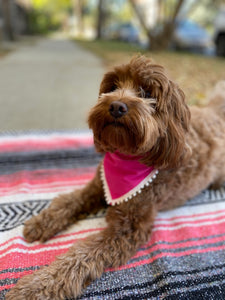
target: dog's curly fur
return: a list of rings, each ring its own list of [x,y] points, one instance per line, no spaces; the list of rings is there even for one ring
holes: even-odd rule
[[[160,171],[152,186],[143,188],[143,192],[130,200],[115,206],[109,206],[106,213],[107,228],[100,232],[74,244],[67,253],[59,257],[50,265],[22,278],[17,284],[6,296],[6,300],[39,300],[62,299],[76,297],[81,294],[83,288],[100,276],[107,267],[116,267],[127,262],[130,257],[135,254],[139,246],[145,243],[149,238],[156,213],[160,210],[170,209],[182,204],[209,186],[219,187],[225,180],[225,83],[221,83],[212,94],[210,104],[203,108],[194,107],[188,108],[185,102],[184,94],[180,88],[166,76],[163,67],[152,63],[149,59],[141,56],[133,58],[128,64],[117,67],[105,75],[100,87],[99,99],[95,107],[91,110],[88,122],[93,131],[95,144],[98,151],[103,152],[119,150],[120,152],[132,155],[141,155],[143,163],[149,166],[153,165]],[[78,219],[83,218],[85,214],[94,212],[102,207],[106,206],[102,184],[100,177],[100,167],[98,167],[95,178],[83,189],[75,191],[71,194],[58,196],[48,208],[25,223],[24,236],[29,243],[39,239],[42,243]],[[119,118],[114,118],[108,110],[113,101],[119,101],[126,104],[128,112]]]

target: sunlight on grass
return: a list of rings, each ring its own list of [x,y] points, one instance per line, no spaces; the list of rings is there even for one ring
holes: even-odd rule
[[[79,39],[80,40],[76,39],[76,43],[77,42],[83,47],[92,52],[101,58],[106,67],[110,67],[115,64],[128,61],[130,57],[131,57],[136,53],[140,53],[142,54],[147,53],[141,47],[127,43],[118,41],[96,40],[91,41]]]
[[[128,62],[130,58],[136,54],[143,54],[151,58],[155,62],[163,65],[166,69],[171,79],[177,82],[185,92],[188,103],[202,105],[206,102],[207,95],[214,85],[220,80],[225,80],[225,59],[216,57],[211,57],[183,52],[174,52],[170,51],[158,52],[152,52],[144,50],[140,47],[126,43],[114,41],[97,41],[75,40],[79,45],[94,53],[102,59],[106,69],[110,68],[117,64]]]

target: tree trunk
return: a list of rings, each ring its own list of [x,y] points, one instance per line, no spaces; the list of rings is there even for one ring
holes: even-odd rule
[[[167,20],[164,20],[162,31],[156,34],[153,34],[150,29],[147,25],[143,16],[137,5],[135,0],[129,0],[131,5],[133,8],[142,27],[146,33],[147,36],[149,41],[149,46],[150,50],[164,50],[168,48],[175,28],[175,25],[176,19],[185,0],[178,0],[174,9],[173,13],[171,17],[170,22],[167,22]],[[160,1],[159,4],[160,6]]]
[[[104,14],[103,1],[105,0],[98,0],[98,6],[97,23],[97,33],[96,37],[97,39],[101,39],[102,37],[102,30],[104,22]]]
[[[79,35],[82,35],[84,31],[83,13],[83,5],[82,0],[75,0],[75,5],[74,9],[75,15],[77,19],[77,26]]]
[[[163,31],[155,36],[151,36],[150,39],[150,50],[154,50],[152,51],[159,50],[163,50],[168,49],[169,45],[170,45],[172,36],[173,35],[174,27],[170,24],[166,24],[168,25],[163,28]]]
[[[148,37],[150,33],[150,31],[145,21],[145,19],[142,14],[140,10],[137,5],[135,0],[129,0],[131,5],[134,10],[141,25]]]
[[[1,46],[3,38],[2,27],[0,25],[0,49],[1,47]]]
[[[10,0],[2,0],[2,5],[4,20],[4,27],[7,39],[8,39],[14,42],[15,38],[13,30],[11,14]]]
[[[186,0],[178,0],[177,4],[174,10],[173,16],[172,17],[171,22],[174,26],[177,17],[181,9],[181,8],[183,5],[185,1]]]

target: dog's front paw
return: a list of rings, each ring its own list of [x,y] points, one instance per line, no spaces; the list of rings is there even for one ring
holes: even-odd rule
[[[25,222],[24,227],[23,234],[25,238],[28,242],[33,242],[37,240],[41,240],[43,235],[43,230],[40,218],[39,216],[35,216]]]
[[[61,226],[62,222],[59,221],[56,217],[52,216],[53,215],[47,211],[49,210],[44,210],[38,215],[33,217],[29,220],[25,222],[24,227],[23,234],[25,238],[28,242],[33,242],[39,240],[40,242],[44,242],[46,241],[57,233],[62,229]]]

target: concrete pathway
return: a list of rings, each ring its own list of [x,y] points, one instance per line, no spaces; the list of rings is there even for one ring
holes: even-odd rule
[[[103,73],[103,68],[99,59],[90,53],[81,48],[73,42],[63,37],[58,37],[42,39],[30,45],[26,45],[19,48],[0,60],[0,131],[16,130],[64,130],[83,129],[87,128],[86,120],[89,109],[96,102],[98,93],[99,86]]]

